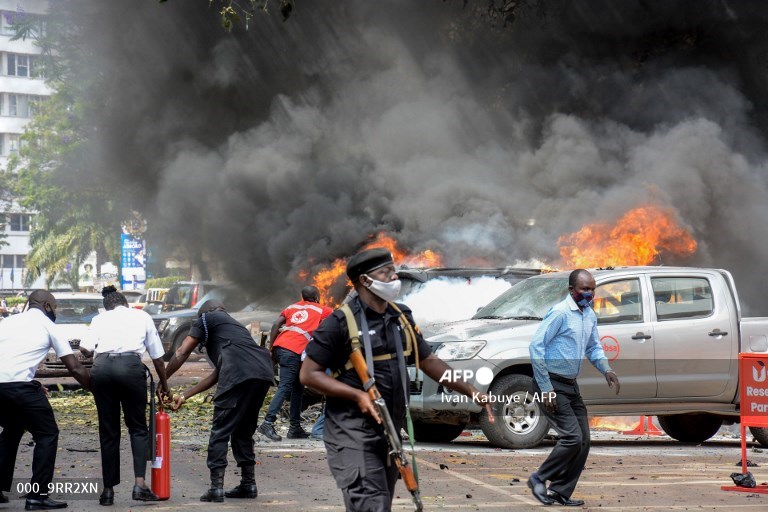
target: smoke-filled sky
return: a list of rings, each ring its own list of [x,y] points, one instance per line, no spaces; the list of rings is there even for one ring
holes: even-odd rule
[[[242,283],[264,297],[293,297],[298,269],[350,255],[376,230],[389,230],[406,248],[440,250],[447,264],[460,264],[471,256],[495,265],[536,258],[557,262],[557,237],[592,222],[612,222],[631,208],[649,203],[671,208],[700,245],[695,256],[678,262],[668,255],[658,263],[721,267],[734,271],[748,313],[766,313],[760,277],[768,257],[768,212],[766,130],[768,126],[768,12],[762,2],[565,0],[523,2],[513,22],[504,26],[485,17],[486,0],[299,1],[291,18],[283,23],[278,13],[256,15],[248,29],[224,33],[207,1],[134,2],[70,0],[52,3],[84,20],[94,64],[105,77],[107,106],[99,112],[101,172],[110,172],[131,187],[133,205],[145,212],[158,240],[168,233],[183,235],[223,267],[231,280]]]

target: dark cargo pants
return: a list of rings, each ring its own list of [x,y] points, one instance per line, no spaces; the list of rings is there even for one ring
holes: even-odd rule
[[[393,461],[388,461],[389,457],[386,442],[382,439],[381,443],[377,444],[375,450],[368,450],[339,447],[326,443],[327,454],[329,466],[338,486],[342,491],[347,512],[387,512],[391,510],[395,487],[399,474],[398,470]]]

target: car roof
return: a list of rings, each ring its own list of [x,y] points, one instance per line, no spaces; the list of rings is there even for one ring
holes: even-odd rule
[[[103,298],[101,294],[97,293],[75,292],[53,292],[52,295],[57,299],[95,299],[102,300]]]
[[[512,267],[489,267],[485,268],[471,267],[443,267],[411,268],[405,266],[397,268],[397,272],[399,278],[410,278],[418,281],[425,282],[430,279],[445,277],[472,278],[477,277],[495,277],[499,278],[512,277],[519,277],[523,278],[540,275],[544,271],[540,269]]]
[[[616,267],[594,268],[586,269],[596,278],[613,275],[647,273],[651,272],[656,273],[660,272],[669,274],[682,273],[687,273],[699,271],[708,272],[718,272],[717,270],[708,268],[685,267],[671,266],[618,266]],[[569,276],[572,270],[549,272],[540,275],[541,278],[561,278]]]

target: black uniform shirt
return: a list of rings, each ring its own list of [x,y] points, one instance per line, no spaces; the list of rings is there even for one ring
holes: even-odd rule
[[[219,377],[214,401],[215,405],[222,407],[233,407],[232,398],[227,396],[227,392],[240,383],[252,379],[273,382],[274,374],[270,354],[265,348],[259,347],[246,328],[223,311],[204,313],[205,325],[201,316],[191,327],[189,335],[199,340],[208,354],[209,359],[219,372]]]
[[[314,331],[313,336],[306,349],[306,355],[324,367],[343,372],[337,379],[362,391],[362,384],[354,368],[343,371],[352,350],[344,313],[338,310],[331,315]],[[355,402],[329,396],[326,405],[326,418],[324,439],[338,446],[360,448],[371,443],[375,444],[382,440],[380,428],[372,418],[363,415]],[[390,305],[382,315],[356,299],[349,304],[358,324],[358,329],[363,329],[360,320],[363,311],[367,320],[373,355],[396,354],[396,341],[401,342],[406,351],[406,337],[398,321],[399,315]],[[378,390],[385,400],[398,432],[405,422],[407,388],[403,391],[399,363],[396,357],[388,360],[374,362],[374,376]],[[420,360],[425,358],[432,352],[418,330],[414,328]],[[410,309],[405,305],[397,304],[411,324],[415,326]],[[406,364],[413,364],[415,360],[415,350],[406,360]],[[395,339],[395,333],[399,333],[399,341]],[[360,342],[364,352],[362,336]]]

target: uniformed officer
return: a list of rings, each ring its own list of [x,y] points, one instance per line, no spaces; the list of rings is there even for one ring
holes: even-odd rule
[[[306,349],[307,356],[300,373],[302,383],[327,395],[324,439],[331,471],[342,492],[347,511],[390,511],[398,472],[397,466],[389,459],[387,446],[374,405],[362,385],[354,369],[345,369],[352,349],[345,314],[338,309],[318,327]],[[423,372],[438,382],[451,367],[434,356],[415,325],[409,308],[404,305],[391,303],[399,295],[400,283],[397,277],[392,256],[388,250],[377,248],[358,253],[348,261],[347,274],[357,292],[357,297],[349,303],[362,337],[371,348],[370,359],[376,384],[385,401],[398,433],[405,423],[409,394],[409,387],[406,366],[418,358]],[[442,381],[444,386],[469,396],[475,395],[490,411],[487,396],[478,392],[471,384],[461,381]],[[415,332],[415,346],[409,348],[405,331],[410,328]],[[340,373],[337,379],[325,374],[327,368]],[[410,327],[402,323],[397,307],[401,310]]]
[[[142,501],[157,501],[158,497],[145,485],[146,466],[150,440],[147,422],[147,369],[141,361],[142,355],[148,350],[160,380],[158,394],[167,395],[168,389],[163,359],[164,350],[151,316],[143,311],[128,307],[127,298],[112,286],[103,287],[102,294],[105,311],[94,317],[80,348],[86,354],[95,354],[92,372],[93,392],[98,414],[103,483],[104,488],[99,500],[101,505],[109,506],[114,504],[114,486],[120,483],[120,415],[122,410],[131,441],[135,482],[132,491],[132,499]]]
[[[45,290],[35,290],[30,295],[24,312],[5,319],[0,324],[0,353],[3,359],[0,372],[0,424],[3,428],[0,438],[0,504],[9,502],[1,491],[9,492],[11,488],[19,443],[25,430],[32,434],[35,444],[33,455],[31,484],[35,491],[27,495],[25,509],[30,510],[41,510],[65,508],[68,503],[51,500],[47,495],[48,487],[53,479],[59,432],[53,411],[41,384],[33,379],[36,369],[52,347],[76,380],[86,389],[91,388],[90,373],[79,363],[66,339],[58,335],[54,322],[56,317],[56,300],[51,293]]]
[[[220,301],[209,300],[198,309],[198,319],[191,328],[189,333],[166,367],[168,377],[172,376],[198,345],[204,348],[215,368],[209,376],[174,398],[173,409],[177,409],[190,397],[208,389],[218,383],[213,402],[214,410],[208,448],[207,463],[211,477],[210,489],[201,496],[200,500],[206,502],[224,502],[223,480],[227,463],[227,452],[230,441],[235,459],[241,470],[241,483],[225,495],[231,498],[256,498],[255,459],[253,436],[257,426],[259,412],[274,377],[270,355],[266,349],[259,346],[245,327],[228,315]]]

